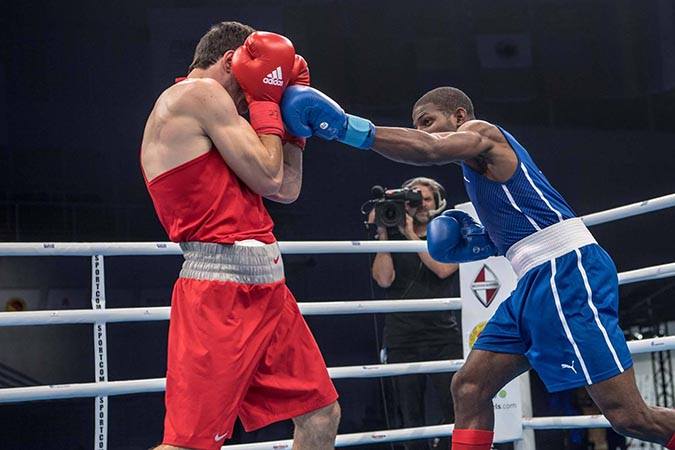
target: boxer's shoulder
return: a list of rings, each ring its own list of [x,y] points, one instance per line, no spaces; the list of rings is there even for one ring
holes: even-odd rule
[[[231,112],[236,114],[236,109],[232,99],[223,86],[213,79],[205,78],[196,78],[194,79],[187,79],[173,85],[165,90],[160,96],[157,101],[157,105],[163,108],[167,113],[177,115],[193,115],[198,116],[216,109],[221,112]]]
[[[505,137],[496,125],[483,120],[470,120],[460,126],[457,131],[460,132],[471,132],[480,135],[483,140],[490,142],[490,152],[492,152],[496,149],[508,149],[509,145]]]
[[[462,124],[457,130],[459,132],[473,132],[485,137],[490,138],[501,136],[499,129],[497,126],[489,122],[483,120],[473,119],[475,120],[470,120]]]
[[[208,78],[196,78],[194,79],[187,79],[168,88],[163,94],[168,101],[176,102],[176,106],[181,106],[190,105],[196,102],[204,101],[204,99],[225,97],[230,98],[226,90],[215,80]]]

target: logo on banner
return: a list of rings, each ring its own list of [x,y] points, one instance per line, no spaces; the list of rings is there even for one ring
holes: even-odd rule
[[[490,306],[494,299],[495,299],[500,287],[499,281],[494,272],[486,265],[484,265],[477,274],[476,277],[471,285],[471,289],[475,296],[486,308]]]
[[[469,336],[469,348],[473,348],[473,346],[478,337],[485,327],[487,323],[486,321],[481,321],[473,328]]]

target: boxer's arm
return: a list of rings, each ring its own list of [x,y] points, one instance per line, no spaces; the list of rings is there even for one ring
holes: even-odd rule
[[[360,149],[371,149],[392,160],[415,165],[439,165],[474,158],[484,152],[491,150],[495,143],[486,135],[489,128],[497,128],[493,125],[479,121],[472,121],[462,125],[461,130],[456,132],[432,133],[414,129],[389,127],[375,127],[369,120],[348,114],[332,99],[323,93],[310,87],[300,86],[292,86],[287,89],[281,105],[282,114],[287,128],[295,135],[307,137],[313,135],[329,140],[336,140]]]
[[[471,159],[492,148],[493,142],[478,132],[470,130],[456,132],[430,133],[414,129],[390,127],[376,127],[375,139],[371,149],[389,159],[399,162],[416,165],[440,165],[462,160]]]
[[[257,135],[249,123],[239,115],[233,101],[222,86],[212,80],[202,79],[195,82],[187,98],[189,111],[197,118],[205,133],[213,142],[227,164],[246,185],[259,195],[268,196],[276,194],[282,185],[283,173],[283,155],[281,139],[274,135]]]
[[[286,204],[293,203],[298,197],[300,193],[302,184],[302,150],[297,146],[291,143],[288,143],[283,146],[283,179],[279,191],[275,194],[266,196],[267,199],[277,202]]]

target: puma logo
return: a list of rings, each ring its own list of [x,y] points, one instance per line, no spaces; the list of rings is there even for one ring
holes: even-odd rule
[[[561,364],[561,369],[568,369],[572,370],[576,375],[577,373],[577,372],[574,366],[575,362],[576,361],[572,360],[571,365],[565,364]]]
[[[276,256],[273,260],[273,263],[276,264],[279,262],[280,258],[280,256]]]

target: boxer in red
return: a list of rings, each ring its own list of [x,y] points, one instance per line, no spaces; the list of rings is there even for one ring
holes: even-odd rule
[[[160,94],[146,123],[141,151],[142,170],[158,216],[171,240],[180,243],[186,260],[173,289],[169,334],[164,442],[156,449],[218,449],[231,434],[237,416],[249,431],[277,421],[292,418],[295,425],[293,449],[333,449],[340,413],[336,392],[315,341],[285,283],[283,265],[273,232],[273,223],[262,202],[262,197],[284,203],[295,201],[301,189],[303,140],[285,134],[278,105],[288,84],[310,84],[307,65],[288,39],[275,33],[255,32],[249,27],[232,21],[213,26],[199,41],[188,76]],[[248,108],[250,123],[241,116]]]

